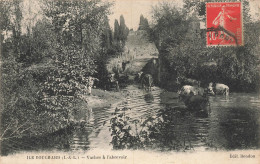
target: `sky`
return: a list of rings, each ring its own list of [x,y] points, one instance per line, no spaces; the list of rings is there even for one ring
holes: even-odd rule
[[[166,0],[106,0],[111,2],[115,3],[112,9],[113,14],[109,16],[110,22],[109,22],[111,27],[113,28],[114,26],[114,20],[117,19],[119,20],[120,15],[124,15],[126,25],[131,29],[132,28],[135,30],[137,30],[139,23],[141,14],[149,20],[147,21],[151,21],[151,8],[159,2],[168,1]],[[258,0],[250,0],[250,4],[251,14],[253,18],[253,19],[259,19],[259,15],[260,1]],[[173,3],[178,7],[182,7],[184,5],[183,4],[182,0],[167,0]],[[257,17],[257,12],[258,14],[258,18]]]
[[[148,18],[148,20],[151,20],[151,11],[152,7],[160,2],[167,1],[165,0],[114,0],[114,5],[112,8],[112,10],[113,14],[109,16],[110,22],[109,22],[111,27],[113,28],[114,24],[114,20],[117,19],[119,20],[120,15],[122,15],[124,16],[126,25],[130,28],[129,29],[133,28],[135,31],[138,28],[140,20],[140,16],[141,14],[146,18]],[[167,0],[177,4],[175,5],[181,7],[182,5],[182,0]],[[107,1],[113,2],[113,0],[109,0]]]

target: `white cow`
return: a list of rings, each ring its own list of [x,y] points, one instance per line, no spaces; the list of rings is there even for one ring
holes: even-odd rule
[[[224,95],[228,96],[229,94],[229,87],[227,85],[219,83],[215,83],[215,85],[213,85],[212,81],[210,84],[209,82],[208,90],[211,95]]]
[[[94,81],[100,81],[98,79],[91,76],[87,77],[87,92],[90,96],[92,92],[92,88],[94,84]]]
[[[204,95],[205,90],[203,88],[199,87],[192,86],[188,85],[184,85],[178,92],[180,101],[181,100],[185,100],[191,96],[194,95]]]

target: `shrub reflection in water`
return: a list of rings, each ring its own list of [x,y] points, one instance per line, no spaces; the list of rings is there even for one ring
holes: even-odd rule
[[[112,139],[111,144],[113,145],[113,149],[153,149],[163,151],[167,151],[171,150],[182,151],[193,150],[193,148],[191,140],[195,141],[194,140],[196,132],[194,131],[197,129],[192,126],[192,122],[194,122],[194,114],[196,113],[191,113],[184,108],[179,107],[171,108],[165,108],[160,110],[156,116],[150,117],[146,119],[134,119],[134,120],[127,116],[127,112],[132,109],[124,108],[120,109],[116,108],[115,112],[113,114],[114,116],[111,120],[111,130]],[[206,137],[201,137],[198,139],[207,144],[207,148],[208,147],[216,148],[213,144],[208,141]]]

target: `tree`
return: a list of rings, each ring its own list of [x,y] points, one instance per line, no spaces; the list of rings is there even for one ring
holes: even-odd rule
[[[254,90],[259,84],[259,77],[257,74],[258,59],[256,50],[259,43],[259,22],[252,22],[248,13],[248,3],[244,3],[244,15],[247,16],[243,19],[247,19],[244,24],[245,30],[244,34],[245,40],[245,45],[241,47],[217,47],[213,49],[207,48],[205,43],[206,37],[205,32],[199,28],[200,19],[198,19],[198,14],[202,11],[201,6],[196,1],[185,1],[184,9],[178,9],[169,3],[163,3],[158,5],[153,8],[153,18],[155,23],[149,31],[150,39],[154,41],[159,51],[159,57],[162,63],[165,76],[160,77],[162,78],[166,78],[163,82],[174,80],[177,76],[184,76],[194,78],[201,81],[205,84],[212,81],[225,83],[230,86],[231,90]],[[216,63],[216,67],[213,65],[205,66],[211,62]],[[205,76],[205,69],[209,70]],[[213,74],[217,76],[212,77]]]
[[[16,137],[22,137],[29,133],[33,131],[33,124],[37,118],[33,117],[36,112],[37,108],[37,85],[31,73],[24,69],[23,63],[19,63],[19,59],[22,53],[21,47],[22,39],[21,26],[22,14],[20,4],[21,6],[21,1],[17,0],[12,1],[1,1],[1,8],[4,12],[1,16],[1,21],[3,17],[3,24],[1,24],[1,30],[3,30],[5,34],[5,40],[1,39],[1,58],[1,101],[3,104],[1,102],[1,134],[0,138],[1,142],[8,139]]]
[[[123,15],[121,15],[120,18],[120,25],[117,19],[115,19],[114,26],[114,43],[116,51],[120,53],[122,52],[125,45],[125,41],[126,42],[129,31],[129,28],[125,25],[125,21]]]
[[[120,16],[120,21],[119,34],[122,46],[123,48],[125,44],[125,43],[127,39],[127,37],[129,33],[129,28],[126,26],[125,21],[123,15]]]
[[[108,17],[105,22],[104,29],[104,31],[102,35],[102,41],[101,45],[103,49],[103,52],[105,52],[111,49],[112,48],[113,40],[112,31],[109,25],[109,22]]]
[[[50,102],[56,102],[62,106],[59,106],[65,114],[62,118],[69,120],[68,114],[73,109],[69,107],[76,102],[77,98],[86,91],[84,89],[88,84],[88,76],[92,76],[96,73],[98,64],[96,61],[100,59],[104,51],[103,43],[109,44],[109,41],[104,41],[104,35],[108,29],[106,37],[109,39],[109,34],[107,15],[109,12],[110,3],[101,3],[101,1],[87,1],[83,0],[79,1],[51,1],[44,1],[45,6],[43,10],[45,15],[51,22],[50,29],[54,36],[55,36],[50,53],[52,53],[51,64],[52,62],[55,67],[48,72],[45,80],[42,85],[43,85],[42,93],[50,99],[48,102],[41,102],[45,110],[56,110],[55,103]],[[67,99],[61,99],[61,97],[70,99],[71,104],[64,107],[62,104],[67,104]]]
[[[103,53],[102,43],[105,43],[102,36],[106,33],[106,49],[108,49],[112,36],[111,31],[108,27],[108,18],[110,4],[92,0],[70,1],[72,0],[58,1],[47,0],[42,2],[43,15],[41,20],[37,20],[36,24],[29,27],[27,33],[23,34],[21,30],[22,21],[21,0],[14,0],[12,1],[1,1],[1,17],[1,30],[5,31],[1,35],[1,52],[3,53],[1,61],[1,102],[4,102],[1,107],[1,114],[3,119],[1,119],[1,141],[11,138],[36,135],[53,132],[57,130],[71,125],[73,118],[71,114],[74,109],[78,107],[77,105],[82,103],[80,97],[85,91],[85,87],[88,83],[87,77],[94,74],[97,70],[97,65],[96,61]]]
[[[140,18],[140,22],[139,25],[138,30],[148,30],[149,28],[149,24],[147,18],[143,18],[145,17],[141,14]]]
[[[117,19],[115,19],[114,26],[114,40],[116,43],[120,42],[120,27]]]

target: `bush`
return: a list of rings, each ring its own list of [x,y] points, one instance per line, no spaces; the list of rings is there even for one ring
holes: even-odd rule
[[[176,109],[166,108],[159,111],[157,116],[152,116],[145,119],[133,119],[127,116],[127,112],[132,109],[123,108],[121,109],[116,108],[115,110],[114,117],[110,120],[111,126],[111,130],[110,128],[112,139],[111,144],[113,145],[113,149],[142,149],[173,150],[180,151],[180,150],[184,151],[192,148],[191,145],[186,145],[184,139],[185,141],[186,133],[179,137],[174,131],[175,125],[178,124],[179,119],[186,119],[190,121],[191,118],[187,119],[188,118],[183,118],[181,117],[183,109],[180,110]]]

